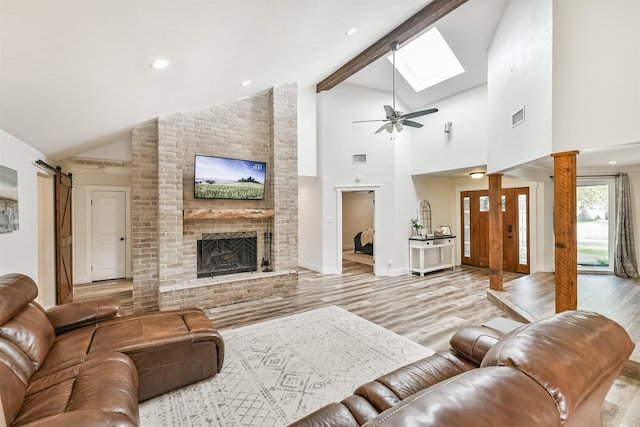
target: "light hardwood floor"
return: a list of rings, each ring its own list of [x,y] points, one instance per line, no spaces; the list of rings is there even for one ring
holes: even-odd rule
[[[336,305],[383,327],[434,350],[447,348],[450,336],[462,326],[479,324],[506,315],[486,298],[489,277],[487,268],[461,267],[420,276],[381,277],[372,275],[372,267],[346,260],[343,264],[343,275],[324,275],[304,269],[299,269],[299,284],[297,289],[288,296],[237,304],[208,310],[208,315],[223,335],[225,330],[330,305]],[[603,420],[606,427],[640,426],[640,382],[621,375],[614,384],[603,407]],[[75,299],[114,294],[122,300],[126,313],[131,311],[131,281],[113,281],[79,286],[74,289]],[[504,280],[507,284],[524,276],[520,274],[505,272]]]
[[[634,342],[640,342],[640,279],[622,278],[613,275],[597,274],[578,274],[577,309],[597,312],[617,322],[625,328]],[[551,273],[534,273],[505,284],[503,292],[497,293],[492,291],[491,295],[504,304],[503,309],[513,315],[519,314],[531,321],[548,317],[555,313],[555,275]],[[631,360],[640,365],[640,345],[635,348]],[[509,311],[509,309],[517,309],[515,313]],[[640,375],[636,375],[636,379],[640,379]]]

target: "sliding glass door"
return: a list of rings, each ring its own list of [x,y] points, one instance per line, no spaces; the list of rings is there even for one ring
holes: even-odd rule
[[[615,188],[613,179],[579,179],[577,183],[577,237],[578,267],[579,271],[601,271],[606,272],[613,271],[614,237],[615,226],[614,197]]]

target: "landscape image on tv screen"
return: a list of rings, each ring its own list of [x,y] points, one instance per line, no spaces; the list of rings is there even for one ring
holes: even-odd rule
[[[232,199],[261,200],[264,196],[266,169],[266,163],[264,162],[216,157],[196,155],[195,160],[195,184],[194,197],[201,199]]]

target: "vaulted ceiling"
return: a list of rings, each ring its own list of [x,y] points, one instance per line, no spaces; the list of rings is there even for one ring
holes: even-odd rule
[[[312,87],[430,3],[424,0],[407,0],[392,2],[386,0],[310,1],[288,0],[181,1],[177,0],[74,1],[68,0],[0,0],[0,128],[55,159],[59,159],[107,144],[127,140],[131,126],[157,116],[178,111],[189,111],[244,97],[284,82],[297,82],[300,87]],[[410,107],[421,105],[486,81],[486,49],[506,0],[472,0],[447,17],[443,34],[450,39],[462,62],[471,64],[466,77],[433,91],[416,94],[407,86],[399,85],[399,97]],[[390,91],[391,65],[380,60],[349,79],[351,83]],[[170,66],[163,70],[150,69],[150,64],[157,57],[169,58]],[[351,28],[358,28],[351,37],[344,34]],[[252,80],[251,86],[240,86],[243,80]]]
[[[129,140],[132,126],[158,116],[179,111],[191,111],[248,96],[284,82],[296,82],[302,88],[310,89],[432,2],[428,0],[313,0],[208,0],[92,0],[0,0],[0,128],[56,160],[109,144]],[[428,106],[438,100],[486,82],[487,51],[507,0],[470,0],[435,23],[465,68],[465,73],[417,94],[402,78],[397,81],[397,97],[410,110]],[[392,66],[383,56],[345,81],[349,83],[390,92]],[[171,61],[167,69],[153,70],[149,64],[159,56]],[[350,28],[358,28],[352,36],[344,35]],[[243,80],[252,80],[251,86],[240,86]],[[595,161],[601,161],[603,153],[593,154]]]

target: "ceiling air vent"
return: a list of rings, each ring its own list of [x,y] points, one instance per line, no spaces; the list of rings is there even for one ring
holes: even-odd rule
[[[353,164],[366,164],[367,162],[367,155],[365,154],[353,154],[352,161]]]

